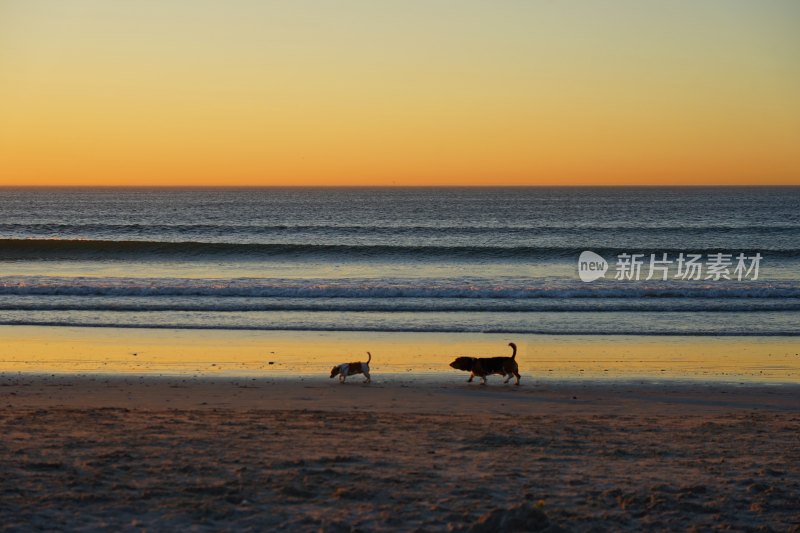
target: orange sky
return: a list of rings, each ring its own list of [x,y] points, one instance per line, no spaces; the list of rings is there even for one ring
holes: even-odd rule
[[[309,2],[205,1],[139,2],[6,0],[0,4],[0,185],[431,185],[800,184],[800,2],[679,1],[657,4],[634,1],[588,2]]]

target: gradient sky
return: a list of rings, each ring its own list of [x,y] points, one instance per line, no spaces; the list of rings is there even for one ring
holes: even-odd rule
[[[258,1],[148,0],[0,0],[0,185],[437,185],[724,184],[800,184],[800,2],[795,0],[547,1]]]

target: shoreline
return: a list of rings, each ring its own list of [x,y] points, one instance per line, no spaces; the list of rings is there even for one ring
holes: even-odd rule
[[[102,329],[172,331],[228,332],[293,334],[297,335],[334,333],[332,334],[377,335],[408,334],[427,335],[495,335],[534,336],[548,338],[571,337],[604,339],[621,337],[634,338],[696,338],[700,339],[715,338],[795,338],[800,336],[796,331],[737,332],[715,331],[684,333],[679,331],[671,332],[642,332],[623,331],[600,333],[591,331],[563,332],[553,332],[532,330],[496,329],[479,330],[398,328],[396,329],[366,328],[321,327],[317,328],[277,327],[184,325],[125,324],[111,323],[74,323],[29,321],[31,322],[0,322],[0,327],[31,327],[77,329]]]
[[[794,338],[773,337],[587,336],[553,336],[539,335],[410,333],[198,330],[48,327],[44,326],[0,326],[0,372],[88,374],[157,375],[264,377],[307,375],[327,376],[333,365],[348,361],[366,360],[366,350],[373,354],[372,372],[376,376],[447,374],[458,375],[447,365],[458,356],[481,356],[510,355],[509,342],[514,341],[520,348],[517,358],[524,379],[553,381],[574,379],[611,380],[742,382],[767,383],[800,383],[800,350]]]

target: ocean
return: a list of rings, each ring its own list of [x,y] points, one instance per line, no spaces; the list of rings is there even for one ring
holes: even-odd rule
[[[508,333],[558,335],[795,336],[800,327],[800,188],[656,188],[0,188],[0,321],[1,325],[252,330]],[[587,283],[579,277],[578,258],[588,250],[608,261],[606,276]],[[682,278],[677,258],[698,255],[699,279]],[[624,254],[641,260],[640,279],[624,269]],[[669,266],[648,279],[651,256]],[[740,253],[746,269],[736,269]]]

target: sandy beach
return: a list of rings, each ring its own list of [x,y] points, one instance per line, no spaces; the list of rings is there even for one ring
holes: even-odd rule
[[[466,384],[459,378],[385,378],[364,386],[358,379],[344,385],[322,378],[220,378],[45,375],[5,373],[0,376],[0,458],[4,475],[0,484],[0,522],[4,531],[52,530],[201,531],[315,530],[332,531],[540,531],[675,530],[800,531],[800,386],[747,384],[609,381],[526,382],[522,387]]]
[[[800,0],[669,2],[376,2],[0,0],[0,533],[368,532],[585,533],[695,532],[800,533],[800,62]]]

